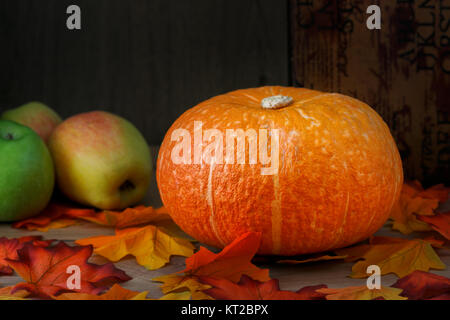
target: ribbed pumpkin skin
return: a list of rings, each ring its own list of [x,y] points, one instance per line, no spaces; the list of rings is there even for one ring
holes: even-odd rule
[[[398,150],[388,128],[379,115],[367,105],[358,100],[339,94],[329,94],[300,88],[278,87],[263,87],[241,90],[214,97],[185,112],[169,129],[160,149],[157,166],[157,181],[163,203],[176,223],[187,233],[201,242],[218,247],[223,247],[246,231],[262,231],[262,241],[259,254],[294,255],[324,251],[350,245],[367,238],[379,229],[386,221],[394,202],[398,199],[403,181],[402,165]],[[171,141],[172,132],[178,128],[188,129],[194,139],[194,121],[203,121],[203,130],[215,128],[220,129],[225,137],[225,129],[276,128],[280,130],[280,161],[277,175],[261,175],[260,169],[269,165],[238,164],[174,164],[170,155],[177,141]],[[275,95],[291,96],[295,102],[281,109],[262,109],[261,99]]]

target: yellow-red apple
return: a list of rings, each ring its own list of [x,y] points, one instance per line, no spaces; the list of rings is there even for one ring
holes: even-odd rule
[[[47,143],[48,139],[55,127],[61,123],[62,121],[59,115],[53,110],[47,106],[39,102],[30,102],[17,108],[5,111],[1,116],[1,119],[13,121],[31,128]]]
[[[77,115],[67,119],[55,129],[49,140],[49,148],[54,160],[58,186],[65,195],[74,201],[101,209],[122,209],[138,203],[145,195],[148,189],[152,172],[152,162],[149,148],[143,136],[130,122],[120,117],[107,112],[95,111]]]

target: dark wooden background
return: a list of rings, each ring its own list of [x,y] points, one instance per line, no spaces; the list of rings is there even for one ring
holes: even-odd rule
[[[108,110],[121,115],[132,121],[144,134],[150,144],[160,144],[166,131],[174,120],[184,111],[209,97],[235,89],[272,84],[289,85],[287,1],[231,0],[83,0],[0,0],[1,53],[0,98],[0,111],[33,100],[42,101],[56,110],[64,117],[94,109]],[[66,29],[66,8],[71,4],[79,5],[82,12],[82,29],[77,32]]]
[[[449,102],[450,76],[437,67],[432,70],[419,70],[427,60],[427,54],[435,55],[443,66],[450,69],[450,47],[440,40],[450,36],[445,24],[450,15],[442,1],[316,0],[23,0],[0,0],[0,111],[34,100],[43,101],[65,117],[81,112],[96,109],[108,110],[128,118],[142,131],[150,144],[159,145],[172,122],[187,109],[207,98],[234,89],[274,84],[302,86],[353,95],[368,103],[378,111],[390,127],[402,155],[407,179],[417,178],[428,183],[449,182],[450,140]],[[369,4],[379,4],[382,8],[382,30],[370,31],[365,27],[366,9]],[[80,5],[82,12],[82,30],[72,32],[66,28],[66,8],[71,4]],[[432,46],[422,43],[432,34]],[[405,59],[404,53],[413,53]]]

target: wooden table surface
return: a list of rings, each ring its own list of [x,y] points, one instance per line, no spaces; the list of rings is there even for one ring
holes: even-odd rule
[[[341,261],[325,261],[313,263],[294,265],[271,264],[258,266],[270,269],[270,277],[279,279],[281,290],[297,290],[303,286],[325,284],[332,288],[363,285],[367,279],[352,279],[347,276],[351,273],[352,264]],[[114,264],[134,279],[122,284],[127,289],[138,291],[149,291],[149,298],[159,298],[162,294],[159,288],[159,283],[153,282],[151,279],[159,276],[176,272],[184,269],[184,262],[185,258],[176,256],[171,259],[170,264],[158,270],[150,271],[136,263],[134,257],[129,256]],[[0,237],[12,238],[30,235],[41,235],[46,239],[55,239],[64,241],[72,246],[75,240],[88,237],[114,234],[114,229],[85,222],[81,222],[77,225],[61,229],[52,229],[47,232],[29,231],[13,228],[8,224],[0,224]],[[154,180],[144,203],[157,207],[161,205],[156,185],[156,181]],[[406,236],[392,230],[386,225],[375,234],[379,236],[388,236],[409,238],[424,237],[424,233]],[[0,277],[0,287],[16,284],[22,280],[17,275]],[[441,259],[446,265],[450,267],[450,250],[440,249],[438,253]],[[398,279],[394,274],[382,276],[381,285],[388,286],[392,284]],[[431,270],[431,272],[448,277],[450,277],[450,268],[441,271]],[[90,261],[96,263],[106,263],[107,260],[99,256],[93,256]],[[447,202],[441,209],[447,211],[450,207],[450,202]]]

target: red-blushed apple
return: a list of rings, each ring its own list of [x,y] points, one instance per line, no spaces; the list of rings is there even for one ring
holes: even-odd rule
[[[8,120],[0,120],[0,222],[8,222],[20,220],[33,216],[41,212],[47,205],[50,200],[53,191],[55,180],[53,162],[47,147],[40,137],[30,128]]]
[[[82,204],[102,209],[122,209],[135,204],[142,200],[148,190],[152,173],[152,162],[149,147],[140,132],[127,120],[111,113],[100,111],[96,111],[76,115],[67,119],[55,129],[49,140],[49,147],[55,163],[57,182],[60,189],[67,197]]]
[[[49,137],[57,125],[59,125],[62,121],[59,115],[52,109],[40,102],[30,102],[17,108],[5,111],[1,116],[1,119],[13,121],[31,128],[47,143]]]

